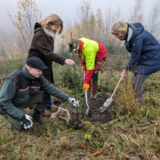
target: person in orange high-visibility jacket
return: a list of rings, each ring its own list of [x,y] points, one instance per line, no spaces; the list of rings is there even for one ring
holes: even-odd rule
[[[90,88],[91,94],[91,98],[95,98],[97,97],[98,89],[98,85],[100,78],[100,71],[102,71],[103,64],[106,59],[108,54],[106,48],[101,44],[93,40],[92,40],[85,38],[75,39],[77,38],[71,38],[68,43],[69,45],[69,51],[78,53],[78,55],[80,62],[81,66],[81,70],[85,72],[84,82],[83,86],[83,90],[84,90],[88,91]]]

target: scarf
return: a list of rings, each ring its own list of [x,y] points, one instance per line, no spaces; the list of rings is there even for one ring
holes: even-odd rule
[[[54,42],[56,36],[57,35],[45,28],[43,28],[43,30],[46,34],[47,36],[52,38]]]

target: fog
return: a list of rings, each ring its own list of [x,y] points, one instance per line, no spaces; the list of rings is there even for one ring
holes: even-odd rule
[[[60,1],[54,0],[35,0],[36,3],[38,8],[42,13],[43,18],[51,13],[55,13],[59,15],[63,20],[64,22],[64,26],[74,21],[77,15],[77,10],[81,3],[89,0],[82,0],[84,1],[78,0],[58,0]],[[10,1],[4,0],[0,0],[0,40],[5,41],[9,41],[13,39],[14,37],[13,33],[15,33],[16,29],[12,23],[12,21],[8,15],[8,12],[13,16],[17,14],[18,10],[17,5],[17,0],[8,0]],[[110,8],[114,11],[115,11],[120,8],[122,12],[125,16],[130,13],[130,11],[135,1],[136,0],[129,0],[131,1],[125,0],[112,0],[114,1],[108,0],[92,0],[90,1],[91,7],[91,9],[94,13],[99,7],[103,13],[106,9]],[[149,4],[150,0],[144,0],[145,4]]]

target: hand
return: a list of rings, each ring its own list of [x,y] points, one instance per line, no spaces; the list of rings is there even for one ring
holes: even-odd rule
[[[22,126],[24,129],[28,129],[32,127],[33,123],[32,121],[32,117],[29,115],[26,114],[22,117],[21,122]]]
[[[79,107],[79,101],[74,98],[69,97],[68,100],[69,102],[73,104],[73,106],[78,107]]]
[[[86,68],[85,66],[82,66],[81,69],[82,72],[84,72]]]
[[[84,83],[83,86],[83,90],[89,91],[88,90],[90,87],[91,86],[87,83]]]
[[[121,74],[121,79],[124,80],[128,72],[129,71],[123,70]]]
[[[74,66],[75,64],[75,62],[71,59],[67,59],[65,60],[65,64],[66,64],[70,66]]]

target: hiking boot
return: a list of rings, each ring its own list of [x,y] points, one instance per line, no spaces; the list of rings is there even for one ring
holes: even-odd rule
[[[51,114],[51,110],[53,109],[54,110],[58,110],[58,106],[57,106],[53,104],[49,107],[45,107],[47,108],[43,111],[42,116],[50,116]]]
[[[57,110],[58,108],[59,107],[53,104],[51,105],[51,109],[53,109]]]
[[[42,121],[41,112],[40,112],[36,109],[34,109],[32,117],[33,119],[33,123],[44,123]]]
[[[42,114],[42,116],[50,116],[51,114],[51,112],[50,111],[45,109]]]
[[[90,99],[96,99],[97,97],[97,93],[94,93],[96,94],[91,93]]]

